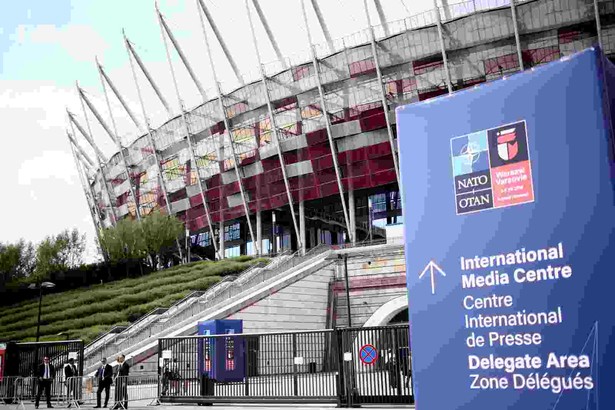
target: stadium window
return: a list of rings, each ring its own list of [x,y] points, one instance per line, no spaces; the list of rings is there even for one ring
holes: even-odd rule
[[[247,111],[249,107],[247,101],[242,101],[237,103],[236,103],[226,108],[227,117],[230,119],[239,114]]]
[[[279,127],[279,130],[282,135],[283,136],[287,137],[292,136],[296,136],[301,134],[301,122],[295,122],[290,124],[289,124]]]
[[[390,209],[395,210],[402,209],[401,198],[401,194],[400,196],[399,191],[392,191],[389,193],[390,199]]]
[[[417,90],[416,79],[414,78],[406,78],[398,80],[392,80],[386,83],[386,91],[389,96],[396,96],[414,92]]]
[[[254,245],[253,242],[250,241],[246,243],[246,254],[247,256],[251,256],[256,255],[256,250]]]
[[[240,223],[233,223],[235,224],[225,226],[224,229],[224,240],[227,241],[232,241],[240,239]]]
[[[413,67],[414,75],[420,75],[441,68],[443,65],[443,61],[441,57],[435,57],[435,58],[423,60],[413,61]]]
[[[353,78],[358,76],[375,72],[376,68],[375,63],[372,57],[359,61],[355,62],[349,64],[350,77]]]
[[[287,233],[283,235],[282,240],[282,246],[281,246],[283,250],[291,249],[291,235],[288,233]]]
[[[178,178],[183,177],[183,172],[185,167],[181,166],[177,158],[173,158],[163,162],[161,165],[164,173],[168,180],[173,180]]]
[[[312,75],[313,65],[311,64],[306,64],[301,66],[295,67],[293,67],[292,71],[293,79],[294,81],[298,81],[304,78],[308,77]]]
[[[327,230],[322,230],[321,233],[321,237],[320,239],[323,244],[331,245],[332,243],[332,241],[331,232]]]
[[[381,219],[373,220],[372,223],[373,226],[381,228],[385,228],[387,224],[387,218],[383,218]]]
[[[581,37],[582,31],[577,28],[563,28],[559,30],[558,34],[559,44],[567,44],[579,39]]]
[[[240,252],[240,247],[238,246],[233,246],[235,247],[226,248],[225,251],[225,256],[226,258],[237,257],[241,255]]]
[[[372,213],[376,214],[374,213],[386,212],[387,208],[387,204],[386,203],[387,201],[386,194],[377,194],[370,197],[372,205]]]
[[[382,107],[382,103],[380,101],[358,105],[350,107],[349,108],[349,115],[351,118],[356,117],[362,113],[363,112],[374,109]]]
[[[301,118],[304,120],[313,118],[318,117],[322,115],[322,111],[319,104],[311,104],[301,109]]]
[[[202,247],[206,247],[211,245],[211,237],[210,232],[205,231],[207,232],[199,233],[196,241],[198,245]]]
[[[297,102],[297,98],[296,96],[292,96],[273,102],[273,105],[276,113],[280,113],[286,111],[292,110],[297,108],[298,103]]]
[[[522,52],[522,57],[525,65],[531,67],[560,59],[560,53],[559,46],[551,46],[553,47],[548,47],[526,50]]]
[[[249,240],[246,244],[246,255],[251,256],[257,255],[256,254],[256,249],[253,242]],[[260,250],[262,254],[265,254],[270,252],[269,248],[270,244],[270,243],[269,239],[263,239],[261,243],[261,248]]]
[[[501,74],[507,72],[511,70],[515,70],[519,68],[519,64],[518,57],[516,53],[512,53],[484,60],[484,67],[486,75],[495,74]]]

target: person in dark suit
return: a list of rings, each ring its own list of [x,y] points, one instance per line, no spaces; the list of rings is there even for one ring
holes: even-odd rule
[[[54,367],[50,362],[49,357],[44,357],[43,363],[39,365],[36,376],[38,380],[38,389],[36,398],[35,403],[35,408],[38,409],[41,395],[44,389],[48,408],[54,408],[51,404],[51,385],[52,381],[55,377],[55,371]]]
[[[95,408],[101,408],[101,398],[103,390],[105,391],[105,398],[104,407],[106,408],[108,405],[111,383],[112,385],[113,371],[111,365],[107,364],[106,357],[101,360],[101,365],[97,372],[96,377],[98,382],[97,399],[97,404]]]
[[[125,355],[120,355],[117,360],[119,364],[116,379],[116,402],[113,409],[128,409],[128,379],[130,366],[125,362]]]
[[[79,400],[77,391],[78,381],[76,378],[80,375],[78,371],[73,358],[70,358],[68,363],[64,366],[65,383],[67,388],[67,392],[68,408],[70,408],[72,404],[71,400]]]

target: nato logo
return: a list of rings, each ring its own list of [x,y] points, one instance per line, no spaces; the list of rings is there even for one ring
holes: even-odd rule
[[[525,121],[518,122],[450,139],[456,209],[458,215],[530,202],[534,200]]]

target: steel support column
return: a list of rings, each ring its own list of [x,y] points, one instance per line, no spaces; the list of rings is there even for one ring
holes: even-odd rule
[[[268,23],[264,14],[258,3],[258,0],[252,0],[254,7],[265,30],[277,57],[285,69],[289,68],[285,61],[283,56],[272,33]],[[246,8],[249,14],[249,8],[246,2]],[[251,21],[250,23],[251,27],[252,25]],[[250,14],[247,15],[250,16]]]
[[[250,213],[248,203],[244,189],[242,178],[239,171],[239,164],[234,144],[234,137],[222,98],[222,91],[219,84],[211,52],[203,18],[203,16],[199,13],[201,23],[203,31],[206,48],[208,55],[210,67],[213,75],[217,93],[217,98],[220,111],[223,118],[225,128],[229,136],[231,152],[233,159],[233,166],[238,184],[240,189],[240,193],[244,208],[246,220],[252,242],[255,246],[257,255],[261,255],[260,248],[260,244],[256,243],[252,225],[250,217]],[[221,139],[225,138],[222,134]],[[219,172],[222,173],[222,168]]]
[[[337,152],[333,138],[332,133],[330,120],[326,106],[324,90],[321,79],[319,65],[313,45],[311,35],[307,21],[307,16],[305,8],[305,0],[301,0],[302,12],[305,25],[308,37],[308,41],[312,56],[312,62],[317,80],[321,109],[325,122],[326,130],[333,161],[342,207],[347,231],[351,242],[354,240],[351,231],[347,207],[344,195],[344,191],[340,173]]]
[[[111,89],[114,94],[118,99],[125,110],[139,131],[141,131],[145,133],[145,129],[142,125],[137,119],[135,115],[126,102],[104,70],[102,66],[96,61],[100,75],[104,79]]]
[[[116,217],[113,204],[107,183],[102,165],[100,158],[96,154],[96,163],[98,167],[101,174],[102,186],[103,191],[111,208],[110,216],[112,224],[110,225],[115,226],[116,221]],[[86,137],[85,131],[78,123],[72,114],[67,110],[67,113],[70,121],[69,121],[73,135],[76,135],[73,125],[74,124],[86,138],[88,142],[92,139],[88,136]],[[95,197],[93,197],[93,198],[95,202]]]
[[[593,0],[594,9],[595,15],[595,19],[597,32],[598,42],[599,46],[602,47],[602,43],[601,26],[599,8],[598,0]]]
[[[311,0],[311,3],[316,15],[324,35],[326,41],[328,45],[330,53],[332,53],[335,51],[333,41],[326,25],[324,18],[317,2],[317,0]]]
[[[158,178],[160,187],[163,193],[167,210],[169,216],[173,215],[172,211],[161,165],[161,160],[160,155],[156,147],[155,141],[152,134],[150,124],[146,112],[133,61],[131,54],[139,61],[135,53],[131,52],[132,47],[126,37],[124,36],[125,43],[127,50],[132,74],[145,123],[149,145],[152,147],[157,169]],[[182,261],[184,257],[182,247],[178,239],[176,239],[176,244],[180,258]],[[143,70],[145,66],[140,65]],[[168,105],[165,106],[169,112]],[[154,84],[150,80],[150,84]],[[149,78],[148,74],[145,75]]]
[[[85,102],[100,124],[114,143],[115,143],[118,150],[127,175],[127,179],[129,183],[129,189],[132,197],[135,203],[135,207],[137,219],[141,221],[141,215],[139,207],[139,203],[130,173],[130,169],[118,136],[116,124],[112,112],[106,89],[102,76],[101,77],[101,82],[105,96],[106,101],[109,111],[113,128],[113,133],[109,128],[94,106],[81,89],[78,88],[80,97]]]
[[[156,10],[161,26],[161,30],[163,30],[163,39],[165,42],[165,48],[169,49],[164,38],[164,32],[166,32],[169,38],[188,72],[199,92],[204,100],[207,100],[207,97],[202,85],[198,78],[195,74],[186,57],[167,24],[158,7],[156,2]],[[170,57],[167,49],[167,54],[170,62]],[[184,111],[182,106],[182,112]]]
[[[290,191],[290,186],[287,175],[285,163],[279,140],[278,129],[274,112],[267,83],[266,75],[265,75],[253,25],[251,15],[248,4],[246,0],[246,8],[253,42],[261,75],[261,81],[265,94],[267,107],[272,129],[273,143],[276,148],[284,182],[296,236],[297,239],[298,249],[303,249],[303,241],[301,237],[294,208],[294,203],[292,195]]]
[[[83,136],[93,149],[95,152],[95,156],[98,161],[104,162],[108,162],[106,157],[95,143],[92,137],[83,127],[74,116],[74,115],[67,110],[66,111],[68,115],[70,120],[77,128]],[[73,130],[73,134],[75,134]]]
[[[219,224],[219,254],[223,256],[221,257],[224,258],[225,252],[225,248],[224,227],[224,221],[220,221]],[[212,237],[212,241],[216,240]]]
[[[94,199],[92,196],[91,187],[87,179],[84,175],[83,165],[79,159],[77,155],[76,148],[70,133],[66,130],[69,142],[75,163],[80,182],[82,186],[91,217],[93,221],[97,237],[100,243],[100,230],[102,226],[100,219],[100,217],[96,211],[97,209]],[[87,195],[89,191],[90,195]]]
[[[349,210],[350,222],[352,233],[352,239],[353,237],[352,243],[355,244],[356,242],[356,214],[355,199],[354,192],[353,188],[348,190]]]
[[[212,220],[210,214],[205,193],[207,189],[206,182],[203,188],[204,182],[201,177],[191,136],[189,123],[186,117],[184,106],[180,93],[172,63],[168,45],[165,36],[165,30],[180,56],[183,56],[178,44],[173,38],[171,33],[158,9],[156,9],[161,27],[161,33],[170,70],[180,109],[181,116],[186,130],[186,138],[188,143],[191,161],[194,165],[197,172],[197,181],[206,216],[214,250],[217,255],[221,258],[223,257],[218,252],[218,247],[216,246]],[[204,99],[207,98],[197,79],[193,78]],[[186,66],[191,74],[194,75],[189,67],[190,66]],[[187,64],[184,57],[182,57],[182,61]]]
[[[70,141],[74,146],[77,151],[77,155],[78,154],[84,159],[87,164],[86,164],[89,168],[93,168],[94,164],[90,157],[87,154],[81,147],[77,142],[75,139],[67,130],[67,134],[68,138]]]
[[[399,164],[397,153],[397,146],[395,143],[394,135],[390,119],[389,108],[388,102],[386,96],[386,92],[381,69],[380,67],[377,46],[373,28],[367,5],[367,0],[364,0],[364,7],[369,27],[372,53],[376,70],[381,96],[381,102],[383,109],[387,131],[389,141],[393,160],[395,173],[398,186],[401,186],[401,181],[400,177]],[[353,239],[355,232],[353,227]]]
[[[443,64],[445,72],[446,80],[449,94],[453,92],[451,78],[449,69],[448,64],[443,34],[443,29],[441,19],[440,11],[437,5],[437,0],[433,0],[434,6],[434,12],[436,17],[436,21],[440,44],[442,57],[443,59]]]
[[[374,0],[375,5],[382,27],[383,25],[385,36],[387,37],[390,35],[389,30],[385,15],[380,0]],[[366,7],[366,11],[367,13],[367,9]],[[370,23],[370,27],[372,26]]]
[[[262,249],[262,212],[261,210],[257,210],[256,215],[256,231],[257,241],[259,249]],[[261,252],[261,254],[265,254],[265,252]]]
[[[448,0],[441,0],[442,6],[442,8],[444,12],[444,17],[446,21],[452,20],[451,19],[451,13],[450,6]],[[475,4],[475,0],[474,0],[474,4]]]
[[[515,39],[517,53],[520,71],[524,71],[524,66],[522,54],[522,50],[520,40],[517,17],[516,14],[516,9],[515,0],[510,0],[511,12],[513,24]]]
[[[300,229],[301,245],[300,250],[301,248],[301,254],[303,255],[305,254],[307,249],[306,242],[306,234],[305,205],[304,201],[300,201],[299,204],[299,223]]]
[[[151,76],[130,42],[123,31],[124,40],[129,54],[129,60],[131,63],[131,67],[136,82],[136,72],[135,74],[131,55],[132,55],[141,69],[143,73],[155,92],[157,96],[165,108],[168,113],[171,113],[168,103],[162,94]],[[150,129],[149,124],[146,128]]]
[[[241,86],[245,84],[240,72],[219,31],[215,23],[215,21],[210,14],[203,0],[197,0],[197,7],[200,6],[200,8],[206,16],[207,20],[215,35],[235,75]]]

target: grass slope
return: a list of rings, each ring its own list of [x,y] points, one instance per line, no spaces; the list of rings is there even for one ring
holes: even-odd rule
[[[157,307],[168,307],[191,292],[198,290],[205,290],[220,280],[222,276],[239,273],[258,261],[244,257],[216,262],[205,261],[182,265],[136,278],[131,278],[45,296],[43,296],[41,326],[40,331],[41,341],[61,339],[57,333],[67,333],[71,339],[83,339],[86,344],[115,325],[127,325],[130,316],[145,314]],[[36,336],[38,305],[38,298],[2,309],[0,320],[0,340],[34,341]]]

